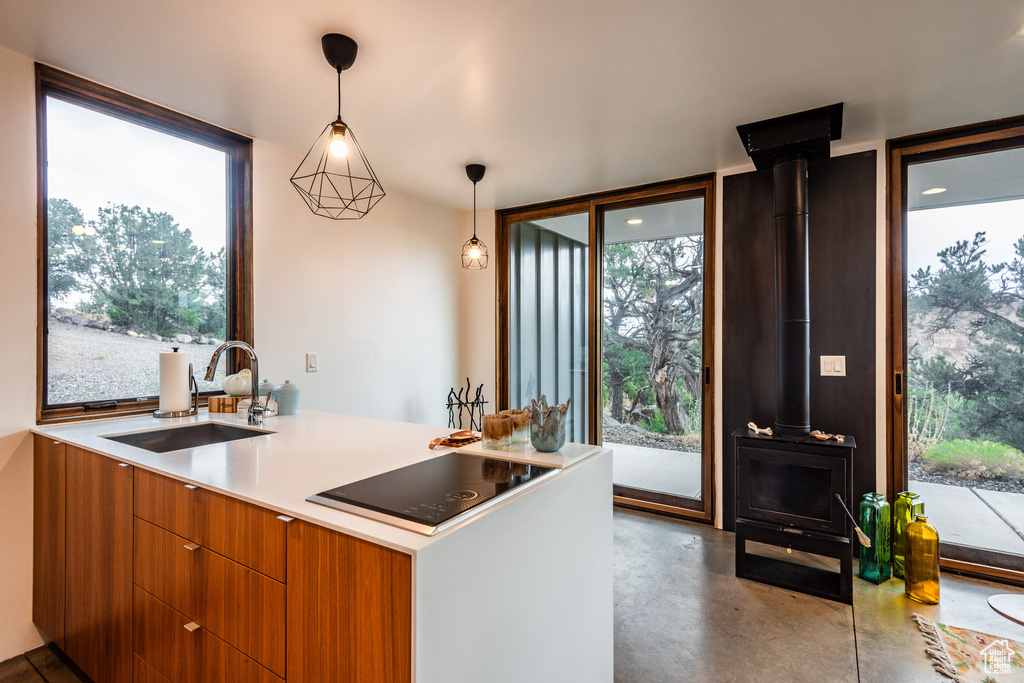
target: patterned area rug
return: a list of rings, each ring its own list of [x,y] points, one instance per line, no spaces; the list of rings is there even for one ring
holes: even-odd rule
[[[957,683],[1013,683],[1024,679],[1024,645],[1016,641],[986,634],[968,629],[950,626],[932,621],[915,613],[913,617],[926,641],[926,652],[934,661],[935,669]]]

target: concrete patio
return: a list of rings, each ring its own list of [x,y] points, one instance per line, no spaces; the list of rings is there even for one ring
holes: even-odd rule
[[[938,531],[940,541],[1001,552],[1024,555],[1024,495],[966,487],[958,487],[941,484],[911,481],[908,489],[919,494],[925,505],[925,513],[929,522]]]
[[[699,498],[701,494],[701,457],[699,453],[671,450],[605,442],[604,446],[613,449],[613,480],[616,485],[692,498]]]
[[[959,487],[942,484],[911,481],[908,489],[919,494],[924,502],[926,516],[944,542],[1014,554],[1024,555],[1024,495],[969,487]],[[693,498],[701,496],[701,457],[699,453],[636,446],[606,442],[605,446],[613,449],[613,480],[617,485]]]

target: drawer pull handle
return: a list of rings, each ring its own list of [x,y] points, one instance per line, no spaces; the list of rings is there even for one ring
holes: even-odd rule
[[[198,544],[194,543],[189,543],[184,545],[184,548],[190,551],[194,551],[201,548],[202,547]]]
[[[276,518],[286,523],[288,523],[294,520],[294,518],[289,516],[284,515],[280,515]]]
[[[200,628],[200,625],[195,622],[190,622],[183,627],[190,632],[194,632]]]
[[[184,485],[186,489],[193,490],[197,489],[197,486],[195,485],[190,484],[186,484]]]
[[[56,440],[52,442],[54,445],[60,445],[61,443],[60,441],[56,441]]]
[[[118,466],[123,467],[128,467],[131,466],[127,463],[118,463]]]

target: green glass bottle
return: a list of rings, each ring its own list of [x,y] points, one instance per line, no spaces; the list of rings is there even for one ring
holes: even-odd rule
[[[864,495],[859,507],[859,527],[868,536],[872,547],[859,546],[859,577],[876,584],[880,584],[890,579],[890,507],[884,495],[872,492]]]
[[[893,557],[893,575],[898,578],[904,578],[905,550],[905,528],[915,519],[915,515],[924,515],[924,505],[917,493],[906,491],[899,494],[894,507],[894,525],[892,559]]]
[[[921,603],[934,604],[939,602],[939,538],[936,530],[928,524],[925,516],[919,515],[906,528],[905,592],[908,597]]]

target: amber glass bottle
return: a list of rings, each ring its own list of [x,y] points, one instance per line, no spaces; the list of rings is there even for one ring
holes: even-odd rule
[[[936,530],[928,524],[925,516],[919,515],[906,527],[905,591],[908,597],[923,603],[934,604],[939,602],[939,538]]]

